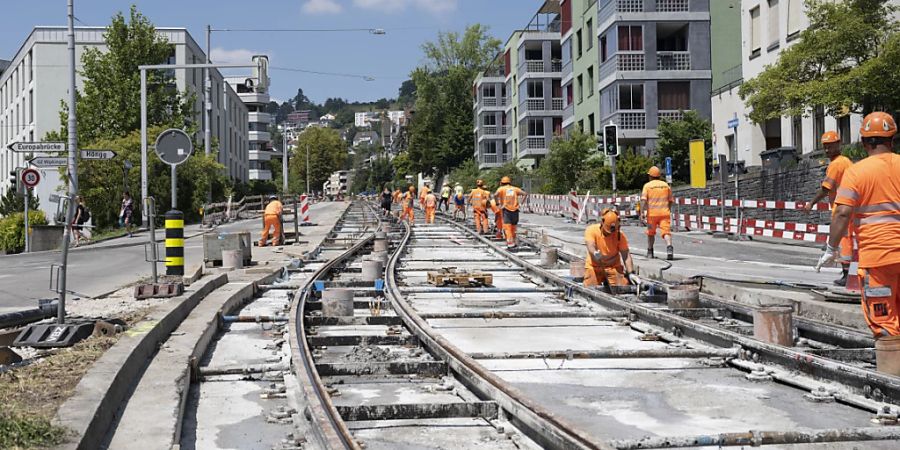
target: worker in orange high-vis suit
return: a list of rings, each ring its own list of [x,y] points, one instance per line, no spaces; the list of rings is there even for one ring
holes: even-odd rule
[[[430,185],[430,183],[426,181],[423,185],[422,189],[419,193],[419,202],[422,208],[424,209],[425,198],[427,194],[431,192]]]
[[[403,194],[401,190],[398,188],[396,188],[393,193],[392,196],[392,203],[395,205],[399,205],[401,202]],[[400,215],[402,211],[402,208],[401,211],[393,212],[392,215],[396,217]]]
[[[501,180],[501,185],[498,189],[495,194],[502,211],[503,229],[508,249],[512,249],[516,248],[516,230],[519,219],[519,213],[520,197],[522,202],[527,198],[528,193],[517,187],[512,185],[509,177],[505,176]]]
[[[494,214],[494,221],[495,239],[504,239],[503,213],[503,209],[499,205],[496,198],[492,198],[489,203],[491,210]]]
[[[283,206],[276,196],[273,195],[268,198],[269,201],[265,208],[263,218],[263,228],[259,246],[263,247],[267,245],[270,229],[274,228],[272,243],[274,245],[281,245],[283,242],[283,233],[281,221],[281,217],[283,212]]]
[[[438,201],[436,197],[433,192],[428,192],[424,198],[423,205],[425,213],[425,220],[426,224],[433,224],[435,221],[435,217],[436,209],[438,205]]]
[[[853,165],[852,161],[841,153],[841,137],[836,131],[827,131],[822,135],[821,139],[826,155],[830,160],[826,173],[819,190],[811,202],[807,203],[804,207],[804,211],[809,212],[813,206],[828,196],[832,211],[832,221],[836,209],[834,203],[837,193],[842,181],[845,171]],[[841,251],[840,260],[842,268],[842,275],[840,279],[834,281],[834,285],[845,286],[853,253],[853,243],[852,239],[853,229],[852,224],[840,244]]]
[[[489,222],[487,214],[488,204],[491,194],[484,189],[484,182],[480,179],[476,181],[476,187],[471,190],[469,194],[469,202],[473,209],[473,214],[474,222],[477,233],[481,234],[485,234],[489,233]]]
[[[415,191],[415,186],[410,185],[407,192],[401,197],[401,204],[402,210],[400,220],[408,220],[410,224],[414,224],[414,201],[416,196]]]
[[[826,252],[820,259],[817,268],[834,260],[839,257],[840,245],[852,220],[855,227],[859,250],[859,275],[862,281],[862,307],[866,321],[877,339],[900,340],[900,317],[897,312],[900,307],[900,155],[892,153],[892,142],[897,132],[896,122],[888,113],[876,112],[868,115],[863,119],[861,131],[862,142],[868,157],[851,166],[844,174],[835,202],[837,206],[831,226]]]
[[[640,280],[634,273],[633,261],[629,251],[628,239],[620,230],[620,221],[618,213],[612,209],[605,209],[601,214],[600,222],[590,225],[586,228],[584,237],[587,253],[585,260],[585,274],[584,283],[586,287],[603,285],[609,288],[613,286],[623,286],[629,283],[640,285]]]
[[[668,184],[660,179],[662,173],[658,167],[654,166],[648,170],[650,181],[643,186],[641,198],[641,216],[647,225],[648,246],[647,257],[654,258],[653,250],[658,227],[667,245],[667,260],[674,260],[671,232],[671,208],[674,201],[672,191]]]

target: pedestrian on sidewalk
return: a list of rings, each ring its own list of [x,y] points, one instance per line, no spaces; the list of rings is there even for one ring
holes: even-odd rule
[[[409,184],[408,191],[403,195],[401,203],[402,207],[402,212],[400,218],[401,221],[405,219],[409,221],[410,225],[414,225],[414,202],[416,193],[415,192],[415,186]]]
[[[124,227],[127,233],[128,237],[133,237],[132,229],[133,225],[133,218],[134,206],[132,198],[129,191],[124,191],[119,216],[119,221],[120,227]]]
[[[667,245],[667,260],[674,260],[671,232],[671,211],[674,199],[671,189],[667,183],[661,180],[661,172],[658,167],[652,166],[647,173],[651,180],[643,186],[641,198],[641,209],[642,219],[647,225],[648,248],[647,253],[648,258],[654,258],[653,250],[658,227]]]
[[[862,307],[865,319],[877,339],[900,340],[900,263],[900,155],[893,153],[892,148],[897,132],[897,126],[893,117],[883,112],[873,112],[863,119],[861,130],[862,143],[868,157],[856,163],[845,172],[835,200],[836,208],[825,253],[820,259],[816,269],[840,257],[841,250],[840,245],[846,235],[852,218],[856,230],[859,249],[859,276],[862,281]]]
[[[86,206],[82,196],[76,196],[76,208],[75,215],[71,224],[70,224],[72,232],[75,238],[74,247],[78,247],[81,243],[82,239],[88,240],[88,238],[84,236],[83,228],[84,224],[90,220],[90,213]]]
[[[438,204],[437,198],[433,192],[429,192],[425,195],[423,204],[425,212],[425,220],[426,224],[434,224],[435,220],[435,215]]]
[[[489,223],[487,213],[488,204],[490,197],[490,192],[484,190],[484,181],[480,179],[476,181],[476,187],[469,193],[469,201],[473,209],[474,225],[475,223],[476,232],[480,234],[489,234]]]
[[[453,197],[455,207],[453,215],[454,220],[459,220],[459,216],[461,215],[463,220],[466,220],[467,216],[465,204],[465,197],[461,183],[456,183],[455,187],[455,191]]]
[[[449,182],[445,182],[442,187],[441,192],[440,201],[440,205],[443,209],[442,208],[442,212],[446,213],[449,207],[449,203],[451,195],[451,188]]]
[[[841,154],[841,137],[836,131],[827,131],[822,135],[821,139],[826,155],[830,160],[826,173],[819,190],[811,201],[804,206],[803,210],[808,213],[819,202],[827,196],[832,210],[832,223],[836,211],[835,200],[845,173],[854,164],[851,160]],[[841,241],[840,246],[841,250],[840,259],[842,270],[842,276],[833,283],[838,286],[846,286],[853,250],[853,228],[852,223],[848,228],[848,232]]]
[[[585,260],[585,269],[584,286],[590,287],[603,285],[609,293],[613,293],[613,287],[631,284],[636,286],[640,284],[640,280],[634,273],[633,261],[629,251],[629,246],[627,238],[620,230],[620,219],[618,214],[614,209],[608,208],[601,212],[600,222],[590,225],[586,228],[584,237],[587,253]]]
[[[527,198],[527,192],[511,184],[511,179],[507,176],[501,177],[501,185],[495,193],[502,211],[502,217],[504,234],[506,239],[507,248],[511,250],[516,248],[517,244],[516,233],[516,229],[519,219],[519,212],[520,198],[523,203]]]
[[[268,203],[265,208],[263,219],[263,228],[259,245],[261,247],[265,247],[268,242],[269,233],[270,229],[274,229],[272,243],[275,246],[283,244],[282,216],[283,212],[283,205],[274,194],[268,197]]]

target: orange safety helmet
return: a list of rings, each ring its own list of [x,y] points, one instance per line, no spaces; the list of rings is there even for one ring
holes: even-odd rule
[[[479,178],[476,182],[476,186],[480,188],[481,187],[483,187],[484,183],[484,181],[480,179]]]
[[[897,127],[896,123],[891,115],[884,112],[874,112],[867,115],[863,120],[860,132],[862,137],[891,137],[895,135],[897,131]]]
[[[826,131],[821,137],[821,143],[824,144],[837,143],[841,141],[840,135],[835,131]]]
[[[411,185],[408,187],[408,191],[411,192],[415,192],[415,186]]]
[[[615,209],[607,208],[601,214],[601,226],[604,233],[608,235],[616,231],[619,227],[620,219],[618,214]]]
[[[503,176],[500,181],[501,184],[510,184],[511,182],[511,181],[510,177],[506,176]]]
[[[655,178],[659,178],[661,176],[661,172],[659,168],[655,166],[653,166],[648,170],[647,174],[651,177]]]

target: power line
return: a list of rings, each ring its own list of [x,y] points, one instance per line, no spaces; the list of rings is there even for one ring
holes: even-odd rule
[[[367,81],[373,81],[376,79],[370,75],[354,74],[346,73],[326,72],[310,70],[306,69],[294,68],[274,67],[270,67],[271,70],[278,70],[290,72],[308,73],[309,74],[329,76],[338,76],[352,78],[358,78],[363,79]]]

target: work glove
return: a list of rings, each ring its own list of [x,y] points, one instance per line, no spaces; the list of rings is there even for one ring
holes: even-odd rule
[[[815,267],[816,272],[819,272],[824,265],[829,264],[836,260],[840,251],[840,247],[833,247],[827,243],[825,252],[820,258],[818,262]]]
[[[635,286],[640,286],[642,281],[641,281],[640,277],[633,273],[628,273],[627,277],[630,283]]]

